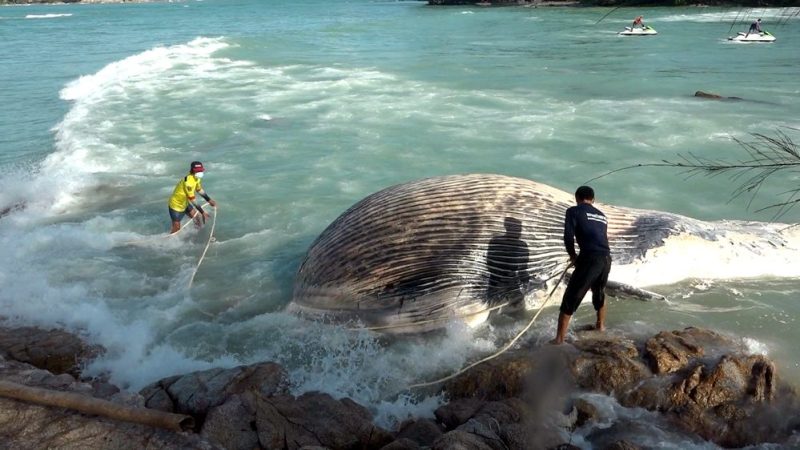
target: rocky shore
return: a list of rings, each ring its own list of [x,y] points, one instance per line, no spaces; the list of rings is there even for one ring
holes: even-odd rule
[[[79,368],[104,351],[62,331],[20,328],[0,330],[0,433],[7,448],[24,449],[52,448],[247,449],[483,449],[578,448],[569,442],[577,435],[593,448],[632,449],[648,447],[651,432],[642,429],[647,422],[658,422],[663,443],[676,439],[699,443],[709,441],[730,448],[771,442],[791,449],[800,446],[800,399],[794,390],[779,379],[774,363],[762,355],[749,355],[734,341],[709,330],[689,328],[640,339],[582,331],[577,341],[569,345],[519,348],[475,368],[441,386],[449,400],[430,417],[409,419],[387,430],[374,424],[371,411],[347,398],[337,399],[317,391],[291,396],[286,371],[278,364],[267,362],[228,369],[215,369],[170,377],[147,386],[138,393],[125,392],[103,380],[83,378]],[[103,407],[88,414],[69,406],[45,406],[51,394],[80,398],[78,404],[101,403]],[[617,408],[643,412],[637,421],[613,412],[606,402],[614,402]],[[18,392],[36,391],[23,402]],[[160,419],[187,418],[177,423]],[[140,421],[140,417],[154,417],[158,420]]]

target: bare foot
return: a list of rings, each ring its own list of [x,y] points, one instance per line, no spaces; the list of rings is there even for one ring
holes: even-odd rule
[[[600,323],[597,323],[594,328],[597,331],[603,332],[606,329],[604,324]]]
[[[559,345],[563,344],[563,340],[554,339],[548,342],[548,343],[552,345]]]

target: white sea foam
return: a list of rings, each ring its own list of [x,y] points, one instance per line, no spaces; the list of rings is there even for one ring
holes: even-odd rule
[[[769,350],[767,345],[755,339],[747,337],[742,338],[742,342],[744,346],[747,353],[753,355],[768,355]]]
[[[727,23],[738,22],[749,22],[761,17],[769,26],[769,21],[788,20],[794,21],[799,19],[800,8],[738,8],[727,11],[719,11],[703,13],[699,13],[676,14],[659,17],[653,21],[674,22],[723,22]]]
[[[199,38],[187,44],[170,47],[159,47],[110,64],[95,74],[82,77],[68,84],[61,92],[61,98],[73,102],[71,109],[56,127],[56,150],[43,161],[33,178],[22,184],[11,182],[11,177],[3,179],[3,183],[11,186],[9,191],[3,190],[4,204],[25,203],[27,212],[54,212],[63,213],[86,199],[78,194],[101,183],[106,176],[124,177],[131,173],[157,173],[164,170],[163,162],[142,160],[136,153],[139,149],[126,147],[115,141],[115,127],[126,126],[137,113],[118,106],[128,102],[132,96],[152,96],[163,84],[162,76],[172,69],[180,68],[179,72],[168,75],[177,78],[183,74],[213,72],[228,63],[228,67],[241,65],[223,59],[213,60],[211,54],[228,46],[221,38]],[[51,188],[53,179],[59,179],[58,189]],[[149,130],[141,129],[141,136],[146,137]],[[119,177],[114,183],[119,184]]]
[[[51,13],[49,14],[29,14],[24,17],[27,19],[44,19],[64,17],[69,17],[73,15],[69,13]]]

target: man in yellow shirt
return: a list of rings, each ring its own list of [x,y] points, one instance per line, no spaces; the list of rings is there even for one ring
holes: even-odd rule
[[[169,200],[169,212],[171,220],[171,234],[178,232],[181,227],[181,221],[185,214],[196,220],[197,211],[201,212],[203,220],[210,216],[195,201],[197,193],[204,198],[212,207],[216,207],[216,202],[207,195],[203,189],[201,181],[204,173],[204,168],[202,162],[195,161],[190,164],[190,171],[188,175],[179,180]]]

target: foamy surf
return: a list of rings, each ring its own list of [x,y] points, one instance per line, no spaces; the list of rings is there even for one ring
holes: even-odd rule
[[[70,17],[73,15],[70,13],[51,13],[49,14],[29,14],[24,17],[27,19],[46,19],[64,17]]]
[[[692,13],[667,15],[662,17],[654,17],[652,21],[665,22],[695,22],[706,23],[721,22],[728,23],[753,21],[757,18],[768,21],[791,21],[800,20],[800,8],[793,7],[781,8],[752,8],[742,7],[735,9],[693,14]]]

